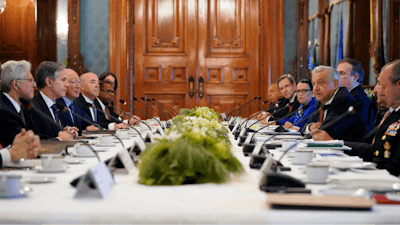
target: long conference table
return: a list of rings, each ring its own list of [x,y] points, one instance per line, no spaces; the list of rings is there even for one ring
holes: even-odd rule
[[[138,176],[139,172],[136,168],[128,174],[124,169],[119,169],[114,173],[115,185],[106,198],[92,196],[74,197],[76,189],[69,184],[73,179],[85,173],[99,162],[94,158],[85,158],[85,163],[75,165],[71,164],[65,172],[52,174],[40,174],[34,171],[13,170],[7,173],[19,174],[25,177],[49,175],[56,178],[55,182],[43,184],[28,184],[32,191],[25,197],[20,198],[0,199],[0,223],[231,223],[269,223],[274,224],[301,223],[305,224],[316,223],[368,223],[372,224],[381,223],[400,223],[400,207],[395,205],[374,205],[371,211],[291,210],[280,210],[270,209],[267,204],[267,194],[259,190],[258,184],[260,174],[259,170],[250,169],[249,164],[250,158],[243,155],[242,148],[237,145],[237,141],[229,134],[232,145],[232,151],[242,164],[245,169],[245,173],[238,177],[233,175],[230,182],[222,184],[198,184],[175,186],[147,186],[138,183]],[[360,177],[370,177],[372,182],[375,177],[384,177],[394,180],[399,179],[387,174],[361,174],[353,172],[343,172],[332,176],[339,178],[350,179]],[[123,146],[118,144],[99,153],[100,158],[102,161],[112,158]],[[304,176],[301,172],[301,166],[292,166],[292,170],[289,174],[299,177]],[[318,195],[319,190],[323,189],[326,185],[306,185],[311,189],[313,194]],[[133,137],[124,141],[125,148],[131,146],[137,137]],[[289,163],[288,159],[284,158],[282,163]],[[279,152],[273,157],[280,157]]]

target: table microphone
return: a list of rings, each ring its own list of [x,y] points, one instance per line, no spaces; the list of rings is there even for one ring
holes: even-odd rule
[[[21,98],[19,99],[23,106],[24,105],[27,109],[31,109],[38,113],[41,116],[49,121],[53,124],[57,126],[62,132],[64,128],[61,124],[55,122],[55,120],[51,117],[50,117],[41,110],[37,108],[34,104],[29,101],[31,100],[27,100],[25,99]]]
[[[150,99],[152,100],[159,104],[160,105],[161,105],[170,111],[174,116],[178,115],[178,113],[171,107],[169,107],[166,105],[153,98]]]
[[[137,132],[142,140],[143,140],[143,137],[142,137],[140,132],[134,127],[128,123],[125,123],[114,116],[97,107],[93,104],[90,104],[89,102],[90,107],[94,108],[98,111],[104,114],[105,115],[109,116],[109,118],[113,118],[112,119],[121,123],[122,123],[126,124]]]
[[[153,102],[149,99],[147,98],[148,99],[144,99],[147,101],[155,107],[169,116],[171,120],[173,118],[170,114],[158,106]]]
[[[163,117],[166,122],[167,120],[166,118],[165,115],[160,112],[156,110],[152,107],[151,107],[147,104],[143,102],[142,102],[138,99],[135,97],[133,97],[134,100],[140,103],[146,107],[152,110],[157,113]],[[144,101],[146,101],[144,97],[142,97],[140,98]]]
[[[262,105],[266,104],[269,101],[267,100],[254,107],[246,111],[235,117],[235,118],[232,123],[234,123],[235,120],[240,116],[246,113],[251,111],[252,110],[261,106]],[[235,138],[236,140],[240,132],[240,126],[237,126],[239,127],[235,130],[237,131],[233,131],[235,134]],[[241,123],[240,125],[242,125]]]
[[[160,125],[163,130],[164,128],[160,122],[159,120],[147,113],[133,106],[125,101],[121,99],[120,98],[119,102],[130,107],[130,108],[134,110],[139,110],[137,111],[141,112],[146,115],[150,117],[156,121],[157,121],[159,125]],[[135,96],[134,98],[136,99]]]
[[[96,123],[91,121],[84,117],[72,111],[69,111],[66,106],[59,102],[56,102],[57,107],[62,109],[62,111],[66,112],[70,112],[74,115],[86,122],[99,128],[100,131],[102,129],[101,126]]]
[[[281,191],[283,187],[285,190],[287,186],[294,187],[305,187],[304,183],[292,177],[283,174],[279,174],[274,171],[271,173],[271,167],[273,166],[274,162],[270,156],[263,164],[260,170],[263,176],[260,181],[260,189],[267,192],[276,191]],[[351,113],[355,113],[356,109],[358,110],[362,105],[360,101],[349,107],[347,111],[338,116],[329,122],[320,127],[320,129],[326,129],[346,116]],[[285,154],[290,151],[293,147],[297,145],[297,143],[290,146],[285,150],[281,156],[277,161],[278,163],[282,159]],[[269,141],[272,137],[268,139]],[[315,111],[318,112],[320,111]]]
[[[239,106],[228,113],[228,117],[232,117],[233,116],[233,112],[239,110],[245,106],[258,99],[258,100],[262,98],[260,97],[254,97],[254,98],[244,104],[240,106]]]
[[[117,110],[135,119],[141,123],[145,124],[149,129],[151,132],[151,130],[150,126],[142,121],[135,118],[130,114],[126,112],[125,112],[122,110],[114,106],[110,103],[108,106],[108,107],[112,107],[112,108]]]

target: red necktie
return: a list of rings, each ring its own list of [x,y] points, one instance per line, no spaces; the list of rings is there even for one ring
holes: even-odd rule
[[[324,115],[324,111],[321,106],[320,111],[320,121],[322,124]]]

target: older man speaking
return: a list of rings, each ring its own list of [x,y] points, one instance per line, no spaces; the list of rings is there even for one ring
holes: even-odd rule
[[[301,133],[307,134],[312,133],[315,140],[320,140],[318,137],[318,131],[320,127],[329,134],[332,138],[349,141],[358,141],[365,135],[365,126],[359,113],[348,115],[331,125],[326,125],[339,116],[346,112],[350,107],[356,103],[355,99],[352,97],[345,87],[339,87],[340,82],[340,78],[337,72],[334,68],[326,66],[317,66],[312,72],[312,77],[313,93],[317,100],[316,110],[320,110],[321,113],[318,113],[310,118],[309,123],[304,126]]]

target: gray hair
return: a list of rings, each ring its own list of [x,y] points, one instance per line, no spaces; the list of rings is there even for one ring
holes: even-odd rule
[[[57,62],[48,61],[44,61],[37,67],[36,71],[35,76],[36,83],[39,90],[43,89],[46,85],[45,79],[48,77],[55,81],[59,74],[59,71],[61,71],[65,69],[65,66],[61,64],[55,63]]]
[[[11,82],[15,79],[22,81],[20,82],[24,82],[26,81],[21,79],[25,79],[26,73],[25,75],[26,72],[31,70],[31,63],[25,60],[19,61],[10,60],[5,63],[1,65],[1,81],[2,79],[1,85],[1,89],[7,93],[11,90],[10,86]]]
[[[289,79],[289,80],[291,84],[295,83],[295,81],[292,75],[288,74],[283,74],[285,75],[280,76],[276,82],[276,83],[278,86],[279,89],[279,82],[286,78]]]
[[[313,75],[315,73],[320,72],[327,71],[329,75],[329,78],[331,81],[338,80],[340,86],[341,81],[340,77],[336,69],[332,67],[328,66],[324,66],[320,65],[322,66],[318,66],[312,70],[311,74]]]

